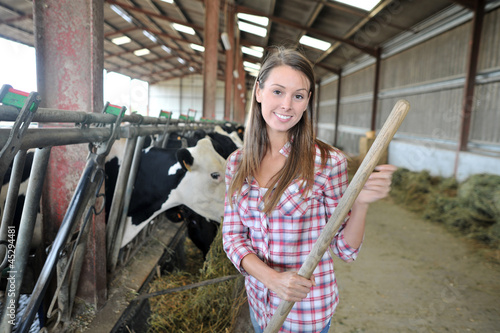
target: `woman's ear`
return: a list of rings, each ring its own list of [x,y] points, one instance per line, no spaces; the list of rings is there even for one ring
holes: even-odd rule
[[[255,93],[255,97],[257,101],[257,102],[261,103],[261,91],[260,86],[258,80],[256,83]]]

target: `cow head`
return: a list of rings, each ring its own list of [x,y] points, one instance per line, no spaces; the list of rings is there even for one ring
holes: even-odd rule
[[[177,157],[180,164],[187,172],[175,193],[183,197],[177,199],[197,213],[209,219],[220,221],[223,211],[225,188],[224,180],[225,166],[225,159],[220,156],[215,150],[210,138],[205,138],[198,141],[197,146],[185,149],[180,149],[177,153]]]

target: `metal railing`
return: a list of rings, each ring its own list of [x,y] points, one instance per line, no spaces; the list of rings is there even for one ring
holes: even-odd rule
[[[102,212],[103,208],[96,208],[99,200],[101,188],[105,178],[104,162],[115,140],[125,138],[127,142],[106,227],[108,270],[113,272],[117,264],[122,232],[143,145],[146,136],[156,136],[156,146],[164,146],[169,133],[173,131],[183,132],[200,129],[210,132],[216,123],[190,120],[179,120],[161,117],[147,117],[136,114],[125,115],[125,108],[121,108],[119,115],[105,114],[108,103],[104,107],[102,114],[39,108],[40,96],[35,92],[26,97],[22,106],[0,105],[0,121],[14,122],[12,126],[0,129],[0,178],[11,168],[11,175],[0,227],[0,260],[2,269],[9,269],[0,325],[0,332],[11,332],[16,315],[22,282],[24,277],[41,197],[43,184],[52,147],[88,143],[89,151],[84,169],[57,234],[49,248],[47,256],[21,320],[16,328],[16,332],[27,332],[42,304],[57,266],[57,286],[44,320],[49,319],[42,329],[46,331],[57,330],[59,325],[69,322],[83,260],[90,218]],[[27,193],[16,239],[11,239],[11,231],[27,151],[36,148]],[[31,122],[50,123],[50,128],[31,128]],[[67,123],[75,123],[74,128],[68,128]],[[15,258],[11,260],[11,255],[15,249]]]

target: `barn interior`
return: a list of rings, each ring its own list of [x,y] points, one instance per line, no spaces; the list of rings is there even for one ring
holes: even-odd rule
[[[38,149],[32,173],[46,175],[29,183],[35,205],[24,212],[16,233],[16,265],[3,272],[3,307],[0,332],[27,331],[34,322],[50,326],[53,331],[71,331],[88,308],[92,309],[88,325],[75,330],[125,332],[130,323],[132,299],[138,294],[152,292],[147,288],[165,260],[171,260],[172,248],[181,253],[187,226],[171,223],[177,216],[188,221],[191,212],[186,206],[163,218],[168,229],[150,221],[136,244],[150,249],[149,256],[134,247],[120,248],[123,221],[130,196],[126,195],[127,178],[134,178],[134,154],[139,154],[146,139],[151,136],[164,143],[169,133],[214,132],[216,127],[230,131],[245,125],[259,68],[267,53],[278,45],[299,49],[314,65],[317,86],[313,123],[318,138],[341,149],[352,158],[353,168],[360,165],[398,100],[408,100],[411,109],[380,159],[401,169],[395,181],[394,200],[406,206],[418,202],[411,210],[440,218],[471,216],[477,224],[455,220],[444,223],[498,250],[500,239],[500,130],[500,0],[374,0],[370,2],[331,0],[59,0],[32,1],[0,0],[0,37],[36,49],[36,92],[18,92],[15,86],[3,86],[0,96],[0,174],[5,175],[19,158],[23,165],[27,150]],[[98,195],[88,195],[83,203],[75,193],[98,192],[102,183],[93,179],[90,186],[83,182],[86,170],[100,170],[104,156],[111,156],[121,139],[127,139],[122,158],[129,163],[130,174],[123,176],[122,196],[116,208],[108,207],[118,217],[112,227],[98,211],[104,204]],[[115,94],[117,100],[105,100],[104,85],[108,73],[117,73],[148,84]],[[9,237],[8,207],[2,203],[1,251],[7,264]],[[25,288],[34,294],[23,314],[12,315],[6,307],[10,302],[18,305]],[[82,260],[71,284],[65,276],[73,259],[60,255],[67,252]],[[42,215],[41,247],[34,253],[29,245],[37,234],[35,224],[38,213]],[[484,327],[477,320],[472,328],[478,332],[500,327],[500,322],[484,320]],[[145,105],[124,104],[135,96],[141,97]],[[4,180],[1,199],[7,201],[7,186]],[[94,215],[84,213],[86,205],[94,206]],[[457,210],[466,206],[475,207],[472,213]],[[155,234],[162,236],[154,242],[144,239]],[[4,78],[0,69],[0,85],[10,85]],[[133,264],[128,261],[141,255],[147,256]],[[173,285],[159,285],[159,290],[177,287]],[[57,247],[61,252],[50,255],[49,249]],[[224,267],[222,276],[235,274]],[[0,52],[15,55],[15,50],[4,49]],[[9,314],[19,321],[11,325]],[[205,279],[221,278],[206,273]],[[44,262],[52,262],[45,272]],[[438,183],[438,190],[427,190]]]

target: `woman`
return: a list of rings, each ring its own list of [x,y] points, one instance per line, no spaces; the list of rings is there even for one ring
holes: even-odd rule
[[[336,149],[316,139],[313,132],[311,118],[314,101],[314,74],[311,63],[301,54],[294,50],[278,48],[268,55],[261,68],[254,87],[250,113],[246,128],[243,148],[236,151],[228,159],[226,173],[226,194],[224,220],[222,229],[224,249],[236,268],[244,275],[252,322],[256,332],[262,332],[282,299],[295,303],[280,332],[327,332],[335,309],[338,303],[338,292],[330,250],[325,253],[310,279],[300,277],[297,273],[339,201],[347,185],[347,159]],[[343,224],[331,244],[332,252],[345,261],[355,260],[363,239],[368,204],[388,195],[394,165],[377,166],[378,172],[371,175],[352,208],[350,215]]]

